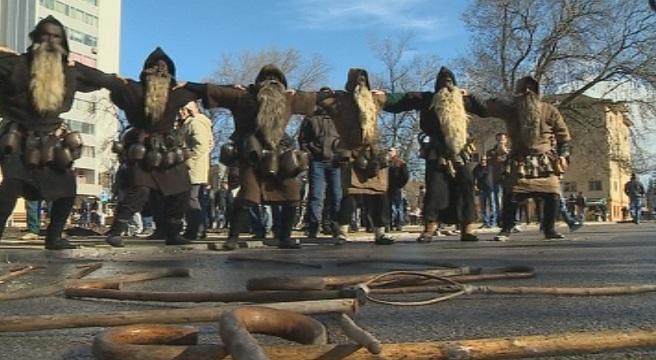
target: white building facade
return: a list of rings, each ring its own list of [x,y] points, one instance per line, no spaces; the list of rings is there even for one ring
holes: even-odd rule
[[[21,52],[25,51],[30,44],[28,34],[40,20],[50,15],[58,19],[66,28],[72,59],[107,73],[119,73],[121,14],[121,0],[0,0],[0,44]],[[70,129],[81,132],[84,143],[82,157],[75,162],[79,195],[100,197],[101,193],[109,191],[109,180],[116,162],[115,157],[111,152],[111,142],[116,136],[118,129],[117,109],[110,101],[106,89],[87,94],[77,93],[71,111],[62,115]]]

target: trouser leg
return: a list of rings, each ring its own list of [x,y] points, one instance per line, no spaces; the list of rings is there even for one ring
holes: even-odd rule
[[[62,198],[53,201],[51,211],[49,215],[50,221],[46,231],[46,243],[59,240],[71,211],[74,203],[74,197],[68,197]]]
[[[322,213],[326,189],[326,173],[325,169],[326,165],[317,161],[313,161],[310,166],[310,179],[309,188],[310,194],[308,204],[309,215],[308,232],[309,237],[316,237],[317,235]]]
[[[27,223],[27,227],[29,232],[37,235],[40,233],[40,206],[41,200],[26,200]]]
[[[544,194],[540,197],[542,197],[543,208],[542,215],[542,224],[543,230],[545,234],[552,234],[556,232],[555,227],[555,220],[557,216],[559,208],[559,196],[556,194]]]
[[[201,220],[202,213],[200,199],[201,184],[193,184],[189,193],[188,198],[189,200],[188,205],[188,209],[185,215],[186,223],[186,227],[184,235],[185,238],[191,240],[195,240],[197,239],[202,219]]]
[[[111,246],[122,247],[123,243],[120,235],[127,230],[130,221],[135,213],[141,210],[148,200],[150,192],[151,192],[149,188],[141,186],[126,188],[120,195],[118,204],[114,220],[110,229],[106,240]]]
[[[189,203],[189,191],[179,193],[167,196],[164,198],[165,204],[165,212],[166,232],[165,234],[167,243],[183,243],[187,242],[180,238],[180,233],[183,227],[183,218]]]
[[[6,179],[0,185],[0,240],[2,238],[8,218],[9,218],[15,206],[17,198],[22,194],[23,190],[22,182],[15,179]]]

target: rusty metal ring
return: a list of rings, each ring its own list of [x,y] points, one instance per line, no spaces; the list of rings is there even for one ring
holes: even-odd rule
[[[92,348],[94,356],[100,360],[166,360],[185,359],[206,360],[222,358],[228,355],[224,347],[216,345],[196,345],[198,338],[198,330],[192,327],[155,324],[153,325],[136,325],[113,328],[103,331],[95,337]]]

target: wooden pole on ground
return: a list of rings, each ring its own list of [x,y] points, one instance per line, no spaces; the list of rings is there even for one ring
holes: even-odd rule
[[[239,307],[235,305],[213,307],[154,310],[142,310],[105,313],[61,314],[53,315],[17,316],[0,317],[0,332],[21,332],[54,329],[94,327],[102,327],[150,323],[170,324],[179,323],[209,322],[218,320],[219,316],[225,312]],[[355,299],[338,299],[336,300],[325,300],[261,304],[260,306],[293,311],[304,314],[343,313],[353,313],[357,311],[358,303]]]
[[[372,354],[366,349],[354,344],[338,345],[278,346],[262,347],[270,360],[302,359],[329,360],[339,359],[350,360],[404,359],[423,360],[444,360],[465,359],[472,360],[507,359],[599,353],[628,348],[648,348],[656,346],[656,329],[599,331],[563,333],[559,334],[466,340],[383,344],[379,354]],[[99,338],[108,339],[107,332],[126,332],[120,328],[108,330],[98,336],[94,342],[94,353],[99,360],[140,360],[223,359],[226,355],[225,349],[216,345],[193,345],[189,342],[175,342],[171,340],[176,338],[174,330],[165,330],[159,340],[151,337],[145,345],[132,345],[134,340],[132,336],[123,336],[123,343],[108,341],[100,342]],[[138,326],[134,328],[138,335],[150,330],[147,326]],[[178,346],[162,345],[154,345],[165,343]]]
[[[0,276],[0,284],[4,283],[9,280],[20,276],[35,270],[45,268],[42,266],[36,266],[28,265],[26,266],[22,266],[18,268],[10,270],[10,272],[6,274]]]
[[[217,292],[165,292],[131,291],[108,289],[84,288],[69,288],[64,291],[65,296],[71,298],[102,298],[120,300],[149,301],[170,302],[247,302],[256,303],[277,302],[300,301],[332,299],[349,298],[357,297],[354,291],[349,292],[337,290],[318,290],[296,291],[275,290],[269,291],[252,291],[230,292],[221,293]]]
[[[317,290],[341,288],[345,286],[354,285],[365,282],[381,274],[379,273],[370,273],[366,274],[347,275],[333,276],[303,276],[299,277],[287,276],[275,277],[253,278],[248,280],[247,285],[247,289],[252,291],[257,290]],[[470,269],[466,267],[461,268],[424,270],[420,272],[431,275],[444,277],[470,274]],[[377,286],[409,278],[408,276],[388,277],[385,283],[381,282],[377,282]]]
[[[89,272],[99,268],[95,265],[90,267],[84,268],[72,278],[63,280],[47,286],[28,290],[4,293],[0,293],[0,301],[52,296],[64,292],[65,289],[70,287],[81,288],[117,288],[123,283],[128,283],[145,281],[168,277],[189,277],[189,270],[181,268],[164,269],[100,279],[80,279],[79,276],[86,276]]]

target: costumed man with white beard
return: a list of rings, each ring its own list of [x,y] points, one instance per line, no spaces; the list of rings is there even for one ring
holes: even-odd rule
[[[538,82],[528,75],[518,81],[515,88],[515,98],[510,101],[495,99],[488,100],[485,105],[488,116],[504,119],[511,143],[511,148],[506,165],[506,171],[504,189],[502,230],[494,239],[498,241],[507,241],[515,224],[515,215],[518,204],[530,197],[541,198],[543,203],[542,228],[546,239],[560,239],[565,237],[555,230],[555,220],[559,210],[560,177],[568,167],[570,134],[564,119],[556,107],[541,100]]]
[[[337,242],[342,243],[347,241],[349,226],[352,214],[356,208],[356,196],[362,196],[367,208],[372,210],[371,215],[375,233],[375,244],[388,245],[395,241],[384,232],[390,221],[388,191],[387,150],[381,145],[377,122],[378,114],[385,102],[386,94],[371,90],[367,70],[352,67],[348,72],[345,91],[335,91],[331,95],[319,100],[319,104],[332,118],[340,138],[337,151],[344,164],[342,171],[342,184],[344,191],[338,217],[339,231]]]
[[[180,245],[190,243],[180,235],[183,225],[182,219],[187,209],[191,187],[189,170],[184,161],[190,156],[182,138],[174,130],[179,108],[198,98],[194,93],[178,87],[175,78],[176,71],[174,63],[159,46],[146,58],[140,77],[140,81],[125,80],[113,75],[105,75],[99,83],[110,91],[110,97],[114,104],[123,110],[131,128],[123,136],[121,142],[116,142],[113,150],[118,154],[122,164],[120,179],[119,199],[113,222],[106,239],[107,243],[115,247],[124,247],[121,235],[127,228],[134,213],[141,211],[152,192],[158,200],[156,205],[162,213],[164,224],[156,224],[165,227],[165,244],[170,245]]]
[[[281,215],[282,222],[277,229],[275,236],[278,240],[280,248],[295,249],[302,247],[299,241],[290,237],[294,223],[296,211],[301,199],[301,183],[297,176],[308,167],[308,159],[306,153],[290,148],[283,140],[288,123],[292,114],[308,115],[314,111],[317,93],[288,90],[286,77],[278,67],[272,64],[263,66],[256,78],[254,83],[245,88],[207,84],[187,83],[184,88],[194,91],[203,101],[204,107],[209,109],[221,107],[230,110],[234,119],[235,131],[231,136],[231,143],[224,144],[221,149],[220,160],[226,166],[239,168],[240,190],[234,202],[228,238],[223,249],[232,250],[237,247],[241,225],[249,219],[248,210],[250,206],[261,204],[282,206]]]
[[[76,180],[72,165],[74,160],[80,157],[82,144],[80,133],[67,131],[60,114],[71,110],[75,91],[89,92],[99,89],[94,78],[103,73],[78,63],[68,62],[69,47],[64,26],[51,15],[38,22],[36,27],[29,35],[32,43],[26,53],[19,55],[6,48],[0,49],[0,114],[4,119],[0,128],[0,163],[2,171],[2,182],[0,186],[0,237],[19,196],[32,200],[45,200],[51,202],[50,220],[45,241],[46,249],[57,250],[76,247],[60,237],[71,211],[76,193]]]
[[[469,166],[474,148],[468,132],[469,112],[481,116],[485,114],[483,104],[471,95],[464,95],[464,91],[457,87],[455,76],[449,69],[442,67],[437,75],[434,92],[414,92],[389,94],[384,110],[395,113],[413,110],[419,111],[421,128],[426,137],[421,143],[422,156],[426,162],[425,178],[426,190],[423,207],[424,229],[417,242],[431,242],[437,230],[437,222],[461,225],[461,241],[477,241],[471,225],[477,215],[474,200],[474,186],[471,170]]]

